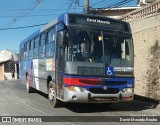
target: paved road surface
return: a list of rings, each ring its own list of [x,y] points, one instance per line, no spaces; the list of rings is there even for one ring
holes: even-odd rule
[[[39,92],[31,93],[30,94],[26,93],[25,86],[21,84],[19,80],[14,80],[10,81],[0,81],[0,116],[53,116],[61,116],[57,118],[61,120],[64,122],[60,122],[40,123],[43,124],[50,124],[73,125],[78,124],[82,125],[87,124],[95,124],[95,125],[99,124],[104,125],[109,123],[105,122],[91,122],[93,123],[85,122],[70,122],[63,120],[63,116],[120,116],[147,115],[151,115],[160,116],[160,109],[156,104],[152,103],[148,103],[140,101],[134,100],[133,102],[129,103],[116,103],[109,106],[102,104],[70,104],[72,103],[63,104],[63,106],[58,108],[52,108],[49,103],[45,94]],[[124,124],[137,125],[137,123],[138,122],[110,122],[109,124],[117,125],[118,124]],[[147,125],[154,124],[159,124],[156,122],[139,122],[138,124],[149,124]],[[14,123],[5,123],[6,124],[16,124]],[[25,123],[16,123],[18,124],[27,124]],[[97,117],[93,117],[94,120]],[[31,123],[34,124],[38,124],[36,123]],[[70,117],[73,118],[74,120],[74,117]],[[56,118],[58,117],[53,117]],[[0,124],[5,124],[1,123]]]

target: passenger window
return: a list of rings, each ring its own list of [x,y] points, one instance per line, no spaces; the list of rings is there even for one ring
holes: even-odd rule
[[[21,48],[20,57],[20,61],[23,61],[24,59],[24,48]]]
[[[46,57],[54,57],[55,49],[55,29],[50,30],[47,34],[47,38],[46,49]]]
[[[28,42],[27,45],[27,51],[30,50],[30,42]]]
[[[34,47],[34,40],[32,40],[31,43],[31,51]]]
[[[45,43],[45,34],[42,34],[40,37],[40,46],[44,45]]]
[[[44,58],[45,56],[45,38],[46,40],[45,34],[43,34],[40,36],[40,40],[39,53],[39,58]]]
[[[33,50],[34,40],[30,41],[30,46],[29,55],[29,59],[33,59]]]
[[[37,37],[34,41],[34,47],[33,52],[34,50],[33,55],[34,59],[37,59],[38,57],[38,53],[39,41],[39,37]]]
[[[30,42],[28,42],[25,44],[26,48],[25,55],[25,59],[28,60],[29,58],[29,52],[30,46]]]

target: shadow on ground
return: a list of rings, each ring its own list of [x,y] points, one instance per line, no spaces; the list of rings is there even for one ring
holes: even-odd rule
[[[111,112],[132,111],[141,111],[149,109],[153,109],[157,108],[157,110],[159,110],[160,108],[158,108],[157,107],[159,104],[159,102],[151,100],[146,99],[148,98],[142,100],[142,98],[139,98],[135,96],[135,97],[134,101],[130,102],[122,103],[113,103],[112,105],[104,104],[91,104],[69,103],[62,103],[61,107],[58,108],[65,108],[73,112],[80,113],[84,113],[101,112]],[[2,84],[5,82],[1,82],[1,88],[5,90],[5,89],[10,90],[8,89],[13,89],[18,90],[16,91],[22,90],[23,93],[25,93],[26,89],[25,85],[20,83],[19,81],[15,81],[15,84],[14,84],[11,82],[9,82],[5,84]],[[48,101],[48,95],[38,91],[34,90],[35,93],[37,93],[42,96]],[[17,94],[19,94],[18,92]],[[9,83],[11,84],[8,84]]]
[[[142,102],[135,100],[136,101],[125,103],[114,103],[110,105],[106,104],[81,104],[69,103],[65,103],[64,106],[68,109],[74,112],[80,113],[84,113],[99,112],[103,112],[110,111],[108,112],[127,111],[140,111],[148,109],[155,109],[157,107],[158,103],[148,103]]]

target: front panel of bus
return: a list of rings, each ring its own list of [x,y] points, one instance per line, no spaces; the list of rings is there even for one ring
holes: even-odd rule
[[[68,23],[66,24],[64,46],[64,64],[63,79],[64,101],[81,102],[106,102],[129,101],[133,100],[134,77],[133,72],[133,48],[132,37],[128,27],[128,31],[125,31],[128,24],[123,23],[115,22],[111,20],[107,20],[106,18],[102,19],[99,17],[86,16],[81,18],[71,15],[73,16],[68,16]]]

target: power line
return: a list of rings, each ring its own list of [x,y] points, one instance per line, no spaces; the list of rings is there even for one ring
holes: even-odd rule
[[[39,16],[47,16],[56,15],[60,15],[57,13],[53,13],[47,12],[49,13],[44,14],[41,12],[35,13],[35,11],[32,15],[28,15],[25,17],[32,17],[36,16],[34,17]],[[11,18],[17,16],[12,14],[12,16],[10,15],[1,15],[0,13],[0,17],[5,18]],[[69,10],[72,10],[75,12],[75,10],[78,10],[78,8],[76,8],[76,2],[74,6],[74,7]],[[67,10],[69,9],[59,9],[62,10]],[[24,16],[20,16],[18,17],[22,17]],[[55,12],[57,12],[56,10]],[[35,14],[35,15],[34,16],[34,14]]]
[[[107,5],[108,8],[110,5],[110,7],[116,4],[117,4],[117,0],[112,0],[112,1],[108,3],[107,1],[104,5]],[[121,3],[121,0],[120,1]]]
[[[75,1],[74,3],[74,7],[73,10],[74,8],[74,13],[75,13],[77,1]]]
[[[48,23],[44,23],[42,24],[33,25],[20,27],[10,28],[1,28],[0,30],[10,30],[21,29],[34,27],[45,25]]]
[[[71,4],[70,2],[67,12],[69,12],[73,5],[74,1],[75,0],[71,0]]]
[[[107,0],[104,0],[100,1],[96,3],[91,5],[91,6],[95,6],[102,3],[106,1],[109,1]]]
[[[109,7],[109,6],[107,7],[112,8],[119,7],[120,6],[130,2],[134,0],[123,0],[119,2]]]
[[[104,1],[100,1],[90,6],[97,6],[96,9],[97,8],[103,8],[104,6],[105,5],[110,6],[116,4],[117,4],[117,0],[110,0],[112,1],[106,0],[102,0]],[[98,6],[96,5],[100,5]],[[102,5],[102,6],[101,7],[101,5]]]
[[[53,13],[51,14],[47,14],[35,15],[29,15],[25,17],[34,17],[41,16],[39,17],[44,16],[49,16],[54,15],[58,15],[60,14]],[[13,16],[0,16],[0,17],[7,18],[11,17]]]
[[[7,11],[17,11],[28,10],[32,10],[30,9],[21,8],[19,9],[12,9]],[[53,8],[49,9],[50,8],[46,9],[45,8],[43,9],[34,9],[37,10],[41,10],[39,11],[44,10],[67,10],[65,9],[51,9]]]
[[[18,21],[25,17],[29,14],[30,14],[32,10],[34,10],[35,7],[39,4],[41,0],[37,0],[34,2],[35,3],[30,6],[30,7],[26,9],[27,11],[22,13],[15,17],[11,19],[10,23],[6,24],[7,25],[3,27],[9,27]]]
[[[103,4],[103,6],[103,7],[101,6],[100,8],[104,8],[104,7],[104,5],[108,4],[106,5],[108,6],[105,6],[105,8],[107,7],[108,8],[113,8],[118,7],[127,3],[131,1],[134,1],[132,0],[120,0],[118,3],[117,0],[107,1],[109,0],[102,0],[104,1],[100,1],[90,6],[96,6],[102,4]]]
[[[47,12],[47,13],[51,12],[55,11],[53,12],[64,11],[68,9],[66,8],[67,9],[63,8],[65,9],[37,9],[39,10],[35,9],[36,10],[32,12],[32,14],[35,13],[33,14],[37,13],[35,14],[42,13],[40,14],[45,13]],[[20,16],[23,14],[17,11],[9,11],[11,12],[4,13],[0,13],[0,16],[11,15],[15,17],[16,17],[20,15]],[[26,10],[26,9],[25,8],[25,10]]]

